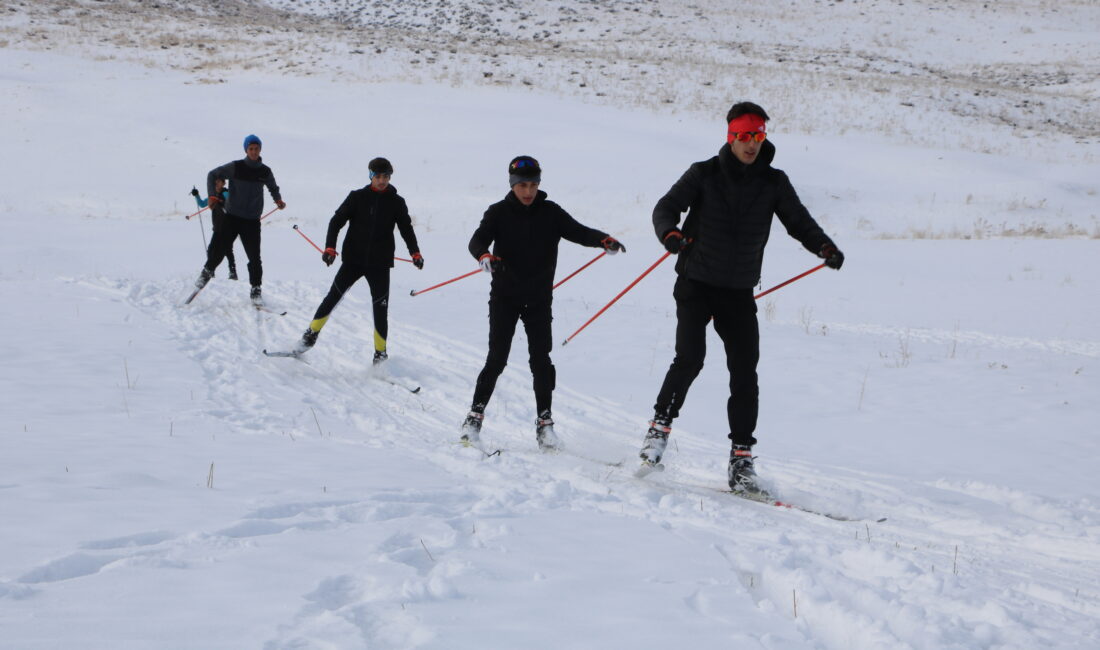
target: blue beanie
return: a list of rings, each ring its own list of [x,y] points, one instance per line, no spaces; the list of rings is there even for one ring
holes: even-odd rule
[[[250,144],[256,144],[262,147],[262,143],[259,137],[253,134],[250,134],[244,138],[243,144],[243,148],[247,151]]]

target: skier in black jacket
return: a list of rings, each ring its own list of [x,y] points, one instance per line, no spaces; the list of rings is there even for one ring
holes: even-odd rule
[[[704,364],[706,326],[713,318],[715,330],[723,341],[730,375],[730,395],[727,406],[731,445],[728,479],[731,490],[758,492],[751,448],[757,441],[753,435],[757,422],[759,392],[756,368],[759,358],[759,333],[753,289],[759,282],[764,251],[774,213],[790,235],[836,270],[840,268],[845,258],[804,207],[785,173],[770,166],[776,149],[766,137],[765,123],[769,118],[761,107],[751,102],[736,103],[727,114],[727,142],[716,157],[692,165],[655,206],[652,219],[656,235],[668,251],[679,256],[676,266],[678,276],[673,293],[677,308],[676,355],[664,379],[655,404],[655,411],[640,454],[645,465],[657,466],[665,450],[672,420],[679,415],[689,388]],[[688,214],[680,228],[681,214],[687,210]]]
[[[216,208],[222,200],[216,189],[216,179],[226,179],[230,182],[228,199],[224,208],[226,214],[222,227],[213,233],[206,262],[195,284],[198,289],[204,287],[213,276],[214,271],[231,249],[234,239],[239,236],[248,260],[249,281],[251,286],[250,297],[254,305],[261,306],[262,263],[260,255],[261,233],[260,219],[263,211],[263,191],[265,186],[279,209],[284,209],[286,205],[283,201],[271,169],[263,163],[260,154],[263,142],[255,135],[247,135],[243,143],[246,157],[223,165],[210,171],[207,178],[208,203]]]
[[[502,201],[489,206],[469,243],[469,251],[485,271],[492,274],[489,308],[489,347],[486,362],[477,379],[471,409],[462,427],[462,441],[474,442],[478,440],[486,406],[490,399],[497,380],[507,363],[517,322],[522,319],[527,336],[536,405],[536,439],[541,449],[554,449],[561,444],[554,431],[551,411],[552,393],[555,386],[555,370],[549,355],[552,345],[552,290],[559,243],[562,238],[588,247],[601,247],[610,255],[626,250],[621,243],[606,233],[582,225],[539,189],[541,170],[538,161],[528,156],[518,156],[509,163],[509,182],[511,190]]]
[[[221,197],[220,201],[211,206],[208,200],[202,198],[197,188],[193,187],[191,193],[199,208],[211,208],[211,223],[212,235],[211,246],[214,242],[213,238],[224,225],[226,219],[224,205],[228,200],[228,193],[225,180],[220,178],[215,180],[215,195]],[[238,280],[232,245],[230,241],[224,255],[229,267],[229,280]],[[212,249],[208,245],[207,251],[208,257]]]
[[[378,364],[388,358],[386,342],[388,334],[388,298],[391,269],[394,265],[395,242],[393,232],[396,225],[417,269],[422,269],[424,264],[405,201],[390,182],[394,167],[387,159],[379,157],[369,161],[370,184],[349,194],[330,220],[322,261],[330,267],[337,255],[335,248],[339,232],[345,224],[349,225],[342,247],[342,263],[327,295],[318,308],[296,351],[300,354],[313,346],[333,310],[349,288],[364,276],[367,280],[373,301],[374,345],[373,363]]]

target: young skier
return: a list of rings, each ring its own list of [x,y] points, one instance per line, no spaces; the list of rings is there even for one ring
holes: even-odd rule
[[[727,412],[731,450],[728,466],[728,484],[733,491],[758,492],[752,453],[757,423],[759,392],[756,368],[759,360],[759,333],[753,287],[759,283],[764,249],[769,237],[773,214],[777,215],[789,234],[833,269],[840,269],[845,257],[804,208],[785,173],[771,166],[776,149],[766,135],[767,113],[755,103],[744,102],[733,105],[726,116],[727,140],[716,157],[693,164],[657,203],[651,217],[657,237],[669,252],[679,255],[676,266],[677,278],[673,295],[677,308],[676,353],[657,396],[654,413],[640,453],[644,469],[660,464],[674,418],[678,416],[690,387],[704,364],[706,325],[713,319],[715,330],[723,341],[730,378]],[[680,229],[681,214],[689,211]]]
[[[333,310],[349,288],[361,278],[367,279],[373,301],[374,347],[373,363],[377,364],[387,359],[389,271],[394,265],[395,240],[393,232],[396,225],[417,269],[422,269],[424,265],[406,203],[390,182],[394,169],[387,159],[379,157],[369,161],[370,184],[364,188],[352,191],[336,211],[329,223],[322,261],[331,267],[337,255],[335,248],[339,232],[346,224],[350,224],[344,240],[341,255],[342,263],[327,294],[295,350],[299,355],[312,347]]]
[[[485,364],[477,379],[470,411],[462,427],[462,441],[475,443],[479,438],[485,410],[500,374],[506,366],[517,322],[522,319],[527,337],[536,406],[536,438],[540,448],[546,450],[557,448],[560,442],[554,431],[551,411],[552,393],[555,386],[555,370],[549,355],[552,345],[552,289],[559,243],[562,238],[584,246],[601,247],[611,255],[625,250],[622,244],[608,234],[582,225],[540,190],[541,170],[538,162],[530,156],[518,156],[509,163],[508,171],[511,190],[502,201],[489,206],[469,243],[469,251],[485,271],[492,274],[489,308],[489,348]]]
[[[226,180],[218,178],[215,182],[215,195],[222,199],[211,207],[212,238],[224,225],[225,217],[224,206],[228,198],[228,192],[225,188]],[[226,257],[229,267],[229,280],[238,280],[235,263],[235,259],[231,241],[226,252]],[[199,191],[193,187],[191,193],[199,208],[205,208],[209,205],[209,201],[201,197]],[[211,249],[208,245],[207,251],[208,257]]]
[[[262,282],[262,264],[260,255],[261,233],[260,219],[263,212],[263,190],[265,185],[279,209],[284,209],[286,205],[283,201],[271,169],[263,163],[260,154],[263,142],[255,135],[248,135],[244,140],[245,158],[225,164],[210,171],[207,178],[208,201],[215,207],[222,201],[216,190],[216,179],[226,179],[230,182],[228,199],[224,207],[226,215],[222,227],[213,234],[206,262],[195,285],[198,290],[208,283],[214,271],[231,248],[233,240],[239,236],[248,259],[249,282],[251,286],[250,297],[255,306],[262,306],[261,286]]]

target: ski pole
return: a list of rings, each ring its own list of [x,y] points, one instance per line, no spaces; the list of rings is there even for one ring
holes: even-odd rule
[[[394,258],[395,260],[413,263],[413,260],[395,256]]]
[[[616,302],[620,298],[630,290],[648,274],[672,254],[671,252],[667,252],[654,263],[608,303],[564,341],[561,345],[565,345]]]
[[[754,296],[754,299],[758,299],[765,295],[783,287],[800,279],[825,267],[827,265],[823,263],[806,271],[781,283]]]
[[[207,207],[202,208],[196,212],[193,213],[184,217],[187,220],[200,214],[210,208],[209,204]]]
[[[201,229],[204,246],[204,250],[208,250],[208,246],[207,241],[205,235],[205,230],[201,215],[199,215],[200,231]]]
[[[557,288],[576,275],[606,255],[606,251],[604,251],[569,275],[554,285],[553,284],[552,290]]]
[[[259,220],[261,221],[275,212],[281,208],[276,207],[270,211],[265,214],[261,216]]]
[[[410,296],[416,296],[451,283],[479,273],[483,272],[480,266],[478,269],[451,279],[446,281],[419,291],[415,290],[410,291]]]
[[[292,228],[319,252],[324,253],[324,251],[318,246],[307,236],[300,230],[297,224],[293,224]]]

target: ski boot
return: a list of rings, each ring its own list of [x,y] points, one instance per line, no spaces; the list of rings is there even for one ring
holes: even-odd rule
[[[295,354],[301,354],[312,348],[316,343],[319,332],[312,330],[312,328],[308,328],[303,334],[295,349]]]
[[[461,442],[467,445],[470,445],[479,441],[482,426],[484,417],[483,410],[484,406],[482,405],[480,410],[476,404],[468,414],[462,426],[462,431]]]
[[[389,356],[385,350],[376,350],[373,357],[372,361],[373,365],[378,365],[387,360]]]
[[[263,307],[264,304],[262,296],[261,285],[252,285],[250,292],[250,299],[253,306],[258,307]]]
[[[561,442],[554,430],[554,424],[550,410],[546,409],[539,414],[536,423],[536,440],[541,451],[553,451],[561,448]]]
[[[734,444],[732,448],[728,468],[728,484],[732,492],[754,495],[766,495],[757,482],[757,476],[754,470],[754,457],[750,446]]]
[[[663,467],[660,463],[667,445],[671,429],[671,419],[665,416],[655,416],[651,422],[645,438],[644,443],[639,455],[645,465],[655,468]]]
[[[195,288],[200,290],[205,287],[208,282],[214,275],[213,271],[209,270],[204,267],[200,273],[199,277],[195,282]]]
[[[239,279],[235,266],[230,266],[228,278],[229,280],[233,280],[235,281]]]

